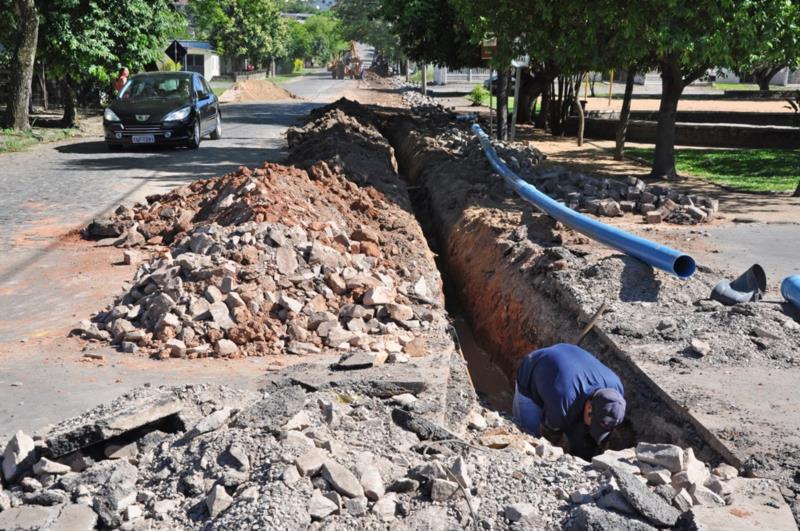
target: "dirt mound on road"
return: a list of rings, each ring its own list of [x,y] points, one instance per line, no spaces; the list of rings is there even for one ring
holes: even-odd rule
[[[223,103],[236,103],[259,102],[271,101],[289,99],[297,99],[295,95],[268,80],[262,79],[253,79],[238,82],[228,89],[219,97],[219,101]]]

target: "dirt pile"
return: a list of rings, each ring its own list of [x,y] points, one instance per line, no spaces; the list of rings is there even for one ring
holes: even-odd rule
[[[380,360],[399,361],[425,354],[427,335],[446,335],[440,310],[432,311],[441,301],[439,276],[420,230],[410,211],[409,199],[395,177],[392,152],[382,137],[356,124],[346,131],[325,115],[295,134],[295,156],[307,161],[308,171],[271,164],[255,170],[243,169],[222,177],[194,182],[162,196],[149,196],[147,205],[118,209],[111,218],[94,221],[85,231],[89,237],[105,237],[112,244],[162,249],[154,258],[142,264],[127,291],[92,321],[82,321],[73,331],[85,338],[111,342],[127,352],[137,352],[162,357],[232,357],[287,353],[298,355],[363,350]],[[339,141],[353,145],[340,159],[333,154]],[[319,159],[331,155],[330,164]]]
[[[246,103],[272,101],[298,98],[296,96],[271,81],[264,79],[251,79],[237,82],[223,93],[219,98],[220,103]]]

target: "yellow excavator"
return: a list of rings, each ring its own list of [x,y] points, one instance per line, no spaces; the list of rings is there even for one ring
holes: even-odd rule
[[[327,70],[332,73],[333,79],[344,79],[347,77],[354,79],[360,78],[362,74],[362,61],[358,54],[357,47],[355,41],[351,41],[349,50],[339,54],[327,65]]]

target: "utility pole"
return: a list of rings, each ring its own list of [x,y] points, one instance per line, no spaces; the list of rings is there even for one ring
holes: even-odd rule
[[[427,64],[423,63],[422,62],[421,69],[422,67],[421,78],[421,91],[423,96],[427,96]]]

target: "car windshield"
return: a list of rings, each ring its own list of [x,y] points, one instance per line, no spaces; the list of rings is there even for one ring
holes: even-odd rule
[[[191,93],[191,77],[184,75],[162,76],[138,76],[130,79],[123,88],[119,95],[120,99],[131,101],[137,101],[153,99],[186,99],[190,97]]]

